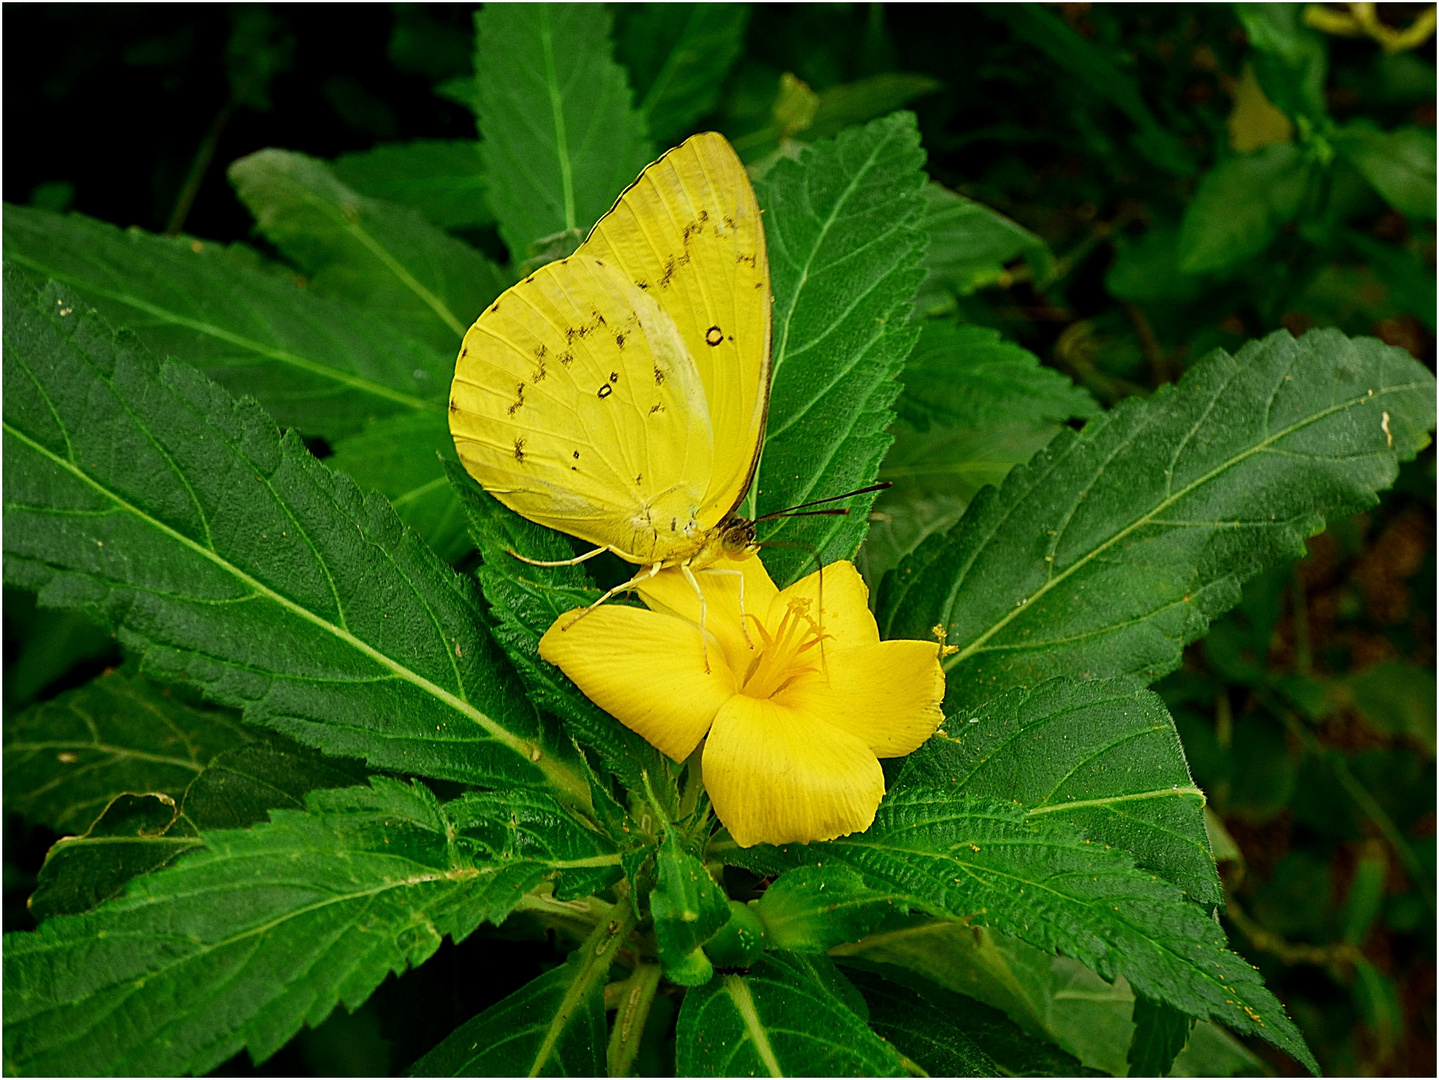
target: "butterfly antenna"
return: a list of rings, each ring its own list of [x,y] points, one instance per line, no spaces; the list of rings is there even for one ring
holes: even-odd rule
[[[846,493],[810,501],[783,510],[777,511],[755,518],[755,522],[764,521],[783,516],[803,516],[802,512],[812,507],[863,494],[887,489],[893,486],[891,481],[882,481]],[[819,513],[848,513],[848,509],[841,511],[823,511]]]

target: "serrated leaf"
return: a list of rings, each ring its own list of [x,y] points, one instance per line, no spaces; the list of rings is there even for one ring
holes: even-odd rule
[[[724,891],[716,884],[702,862],[684,849],[676,829],[669,827],[657,855],[657,883],[649,897],[659,955],[667,976],[679,985],[694,986],[709,982],[714,969],[700,948],[731,916]]]
[[[411,1076],[605,1076],[606,1024],[604,998],[605,979],[615,955],[636,924],[628,904],[622,901],[563,965],[535,979],[459,1027],[411,1068]]]
[[[1311,167],[1303,151],[1291,143],[1276,143],[1250,154],[1227,157],[1202,176],[1193,200],[1186,209],[1180,227],[1177,250],[1179,270],[1188,274],[1224,272],[1263,252],[1278,235],[1281,227],[1298,215],[1311,179]]]
[[[267,416],[180,364],[159,364],[131,339],[116,336],[53,285],[37,297],[8,277],[5,293],[5,568],[8,580],[40,591],[41,604],[82,608],[113,629],[156,675],[200,684],[212,700],[244,709],[246,718],[334,754],[363,757],[375,765],[499,787],[551,782],[562,797],[588,803],[588,784],[550,741],[483,629],[478,593],[404,530],[383,498],[368,497],[308,455],[294,432],[281,439]]]
[[[1404,127],[1388,132],[1379,131],[1371,122],[1358,121],[1336,129],[1330,137],[1342,155],[1349,159],[1388,203],[1405,215],[1420,219],[1434,219],[1436,210],[1436,140],[1434,131],[1416,127]]]
[[[983,204],[964,197],[933,181],[926,185],[927,208],[920,224],[930,240],[921,264],[928,272],[915,301],[920,314],[932,314],[953,306],[955,295],[968,295],[999,280],[1004,273],[1006,264],[1023,255],[1044,251],[1044,241],[1028,230]]]
[[[1274,560],[1303,554],[1303,538],[1322,530],[1324,517],[1351,513],[1371,504],[1405,461],[1426,444],[1434,413],[1434,377],[1405,352],[1371,339],[1348,339],[1334,330],[1319,330],[1296,341],[1283,331],[1245,347],[1235,358],[1219,350],[1189,371],[1177,388],[1161,388],[1149,401],[1127,400],[1077,433],[1064,431],[1029,463],[1012,471],[1001,489],[980,494],[949,534],[931,538],[890,578],[879,608],[884,636],[924,638],[938,624],[959,652],[946,660],[949,712],[1054,675],[1153,679],[1177,666],[1182,646],[1205,633],[1209,620],[1238,601],[1240,583]]]
[[[1030,820],[1048,818],[1065,822],[1089,838],[1127,851],[1143,869],[1155,871],[1203,904],[1221,904],[1223,899],[1203,820],[1204,795],[1192,780],[1176,728],[1161,699],[1155,694],[1106,683],[1057,678],[1028,690],[1015,690],[967,711],[949,715],[942,730],[910,758],[895,785],[948,783],[967,794],[1011,801],[1025,808]]]
[[[445,229],[486,226],[495,221],[486,197],[487,186],[477,140],[471,139],[420,139],[405,143],[384,143],[362,152],[343,154],[334,161],[334,174],[344,184],[361,195],[415,208],[435,225]]]
[[[637,110],[644,118],[650,137],[666,146],[682,138],[695,122],[713,111],[726,76],[740,52],[750,12],[747,5],[723,3],[670,4],[666,3],[623,4],[616,9],[617,26],[615,34],[617,59],[626,67],[635,93]]]
[[[641,114],[631,107],[631,94],[624,69],[614,62],[609,37],[612,17],[602,5],[533,3],[488,5],[476,15],[476,105],[491,206],[512,259],[516,264],[537,253],[539,242],[566,233],[577,243],[653,156]]]
[[[678,1019],[676,1072],[685,1076],[798,1075],[863,1076],[902,1076],[904,1063],[896,1051],[867,1027],[864,1000],[825,957],[776,952],[766,954],[747,974],[725,974],[686,994]]]
[[[271,809],[304,809],[307,793],[319,789],[351,786],[366,779],[364,771],[353,761],[325,757],[279,736],[269,736],[225,751],[215,757],[187,787],[179,809],[187,821],[200,831],[246,827],[266,820]]]
[[[26,904],[34,918],[42,921],[53,916],[83,912],[119,895],[131,879],[158,870],[203,844],[193,826],[180,818],[176,801],[166,793],[120,794],[108,805],[82,835],[63,838],[50,848],[38,875],[36,887]]]
[[[1091,395],[1060,372],[1042,366],[1034,353],[1002,339],[998,331],[985,327],[935,321],[927,322],[903,370],[904,389],[895,406],[899,418],[922,432],[933,425],[974,430],[990,429],[1020,422],[1059,421],[1096,416],[1101,410]]]
[[[823,953],[840,944],[859,940],[879,921],[894,910],[893,900],[869,887],[858,872],[847,866],[800,866],[781,875],[769,885],[759,899],[757,909],[765,925],[766,947],[802,953]]]
[[[157,354],[183,357],[234,392],[255,397],[283,424],[332,438],[358,429],[367,418],[432,409],[441,414],[455,349],[438,349],[406,335],[369,310],[315,294],[286,279],[245,266],[219,245],[183,238],[167,238],[114,227],[77,214],[65,215],[6,205],[4,213],[5,261],[65,284],[112,323],[130,328]]]
[[[1170,1074],[1176,1058],[1183,1050],[1190,1037],[1193,1019],[1184,1013],[1164,1003],[1152,1001],[1141,995],[1136,995],[1133,1015],[1135,1030],[1128,1054],[1129,1075],[1162,1077]]]
[[[468,537],[464,512],[447,480],[442,455],[454,457],[454,445],[443,411],[436,410],[375,420],[362,431],[336,442],[327,463],[331,468],[348,474],[362,489],[378,491],[388,499],[403,523],[416,531],[424,542],[443,559],[454,563],[473,547]]]
[[[4,808],[62,833],[83,833],[115,798],[126,792],[162,793],[178,804],[190,784],[218,754],[253,739],[227,710],[192,706],[156,684],[129,671],[114,671],[7,719],[4,732]]]
[[[673,784],[664,759],[653,746],[592,703],[557,667],[539,657],[538,641],[561,614],[590,604],[601,595],[583,566],[540,567],[516,559],[512,551],[534,560],[553,561],[574,558],[574,553],[559,534],[518,516],[488,494],[457,463],[447,462],[448,479],[468,518],[472,537],[483,558],[477,576],[494,620],[494,636],[518,670],[533,703],[561,718],[577,739],[598,753],[606,766],[632,791],[643,792],[648,778],[661,799],[673,810]]]
[[[774,512],[811,499],[843,494],[872,483],[891,438],[886,433],[899,385],[895,380],[919,330],[907,321],[915,289],[923,276],[917,265],[925,240],[915,224],[923,211],[923,156],[913,115],[900,112],[801,151],[797,160],[780,160],[756,188],[764,211],[773,291],[773,380],[766,437],[755,484],[741,510],[752,516]],[[770,548],[764,562],[782,587],[806,573],[817,557],[824,563],[852,557],[865,535],[870,496],[852,500],[850,516],[784,518],[771,526],[761,539],[800,544],[800,548]]]
[[[1081,1063],[1060,1049],[1037,1039],[1017,1026],[1001,1012],[896,969],[857,968],[845,963],[842,969],[867,1000],[871,1028],[931,1076],[1078,1076]]]
[[[842,863],[860,872],[870,886],[883,894],[904,897],[911,909],[988,926],[1051,952],[1061,952],[1077,959],[1109,981],[1122,974],[1138,992],[1199,1017],[1216,1017],[1234,1029],[1266,1039],[1317,1073],[1317,1067],[1301,1036],[1252,967],[1225,947],[1223,931],[1175,888],[1136,868],[1126,854],[1091,842],[1058,821],[1026,821],[1021,807],[957,793],[954,784],[943,782],[893,790],[881,804],[874,823],[865,833],[836,841],[743,851],[714,844],[710,854],[768,872],[799,865]]]
[[[358,195],[339,181],[328,163],[296,153],[268,148],[233,162],[227,171],[231,183],[256,220],[256,228],[308,275],[315,290],[362,306],[449,358],[443,378],[449,377],[461,337],[483,308],[511,283],[499,268],[476,250],[444,233],[411,208]]]
[[[267,826],[206,834],[204,851],[191,854],[169,869],[137,880],[123,897],[90,914],[51,919],[36,932],[5,936],[5,1049],[7,1069],[27,1073],[85,1074],[206,1072],[245,1047],[257,1063],[271,1055],[305,1024],[318,1025],[339,1002],[354,1010],[387,975],[427,960],[446,935],[460,941],[482,922],[503,920],[526,891],[547,878],[561,877],[571,864],[542,861],[527,853],[497,852],[469,836],[423,786],[376,778],[369,787],[310,794],[307,813],[277,810]],[[579,859],[573,868],[584,871],[619,858],[610,854]]]

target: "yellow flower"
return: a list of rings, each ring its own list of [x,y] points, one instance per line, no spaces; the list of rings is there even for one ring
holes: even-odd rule
[[[940,723],[944,683],[937,643],[907,640],[881,641],[867,602],[868,590],[851,562],[834,563],[823,569],[823,612],[818,571],[780,592],[757,558],[719,561],[697,575],[706,599],[704,640],[700,634],[701,602],[679,568],[665,569],[638,587],[649,609],[607,605],[572,623],[576,611],[559,617],[540,641],[540,655],[560,667],[592,700],[677,762],[686,759],[707,735],[702,761],[704,782],[718,817],[741,847],[829,839],[868,828],[885,790],[878,758],[909,754],[928,738]]]

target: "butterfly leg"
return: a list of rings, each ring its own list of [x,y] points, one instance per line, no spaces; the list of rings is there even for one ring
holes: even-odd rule
[[[541,567],[557,567],[578,565],[598,555],[611,550],[610,546],[600,546],[580,556],[565,560],[547,561],[532,559],[520,554],[511,548],[506,549],[508,554],[525,563]]]
[[[707,601],[688,562],[680,563],[682,572],[694,591],[700,602],[700,629],[705,673],[709,674],[711,670],[708,660],[707,649],[706,623],[707,619]]]
[[[642,571],[629,580],[610,589],[561,628],[561,632],[568,630],[584,617],[596,609],[611,597],[635,587],[640,583],[653,577],[659,572],[663,564],[656,562],[646,571]]]

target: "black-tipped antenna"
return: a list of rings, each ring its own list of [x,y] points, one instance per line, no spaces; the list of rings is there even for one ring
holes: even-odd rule
[[[755,518],[755,522],[763,521],[783,516],[800,516],[797,511],[803,511],[807,508],[875,491],[883,490],[892,487],[892,481],[882,481],[877,483],[846,493],[810,501],[784,510],[774,512]],[[836,511],[827,511],[821,513],[833,513]],[[842,513],[848,513],[847,509]]]

